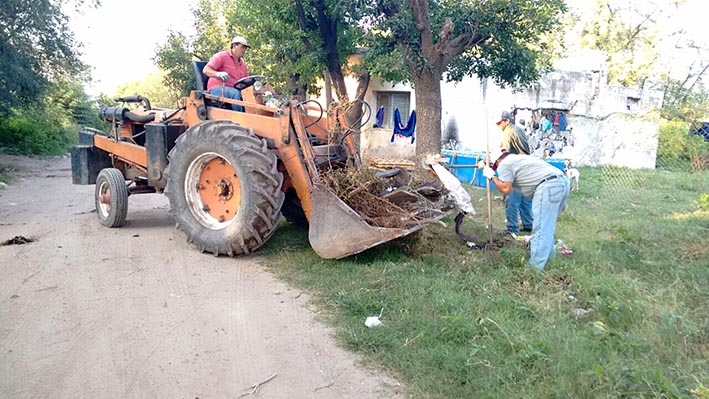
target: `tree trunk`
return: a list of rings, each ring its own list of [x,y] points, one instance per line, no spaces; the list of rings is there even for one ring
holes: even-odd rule
[[[421,169],[423,160],[429,155],[440,154],[441,148],[441,85],[440,87],[441,74],[434,71],[425,71],[414,75],[414,84],[416,99],[416,103],[417,121],[415,134],[416,140],[416,167]],[[406,119],[406,115],[401,117]]]
[[[326,108],[331,104],[333,100],[332,93],[332,85],[330,76],[329,72],[326,68],[323,73],[324,80],[325,86],[325,106]]]

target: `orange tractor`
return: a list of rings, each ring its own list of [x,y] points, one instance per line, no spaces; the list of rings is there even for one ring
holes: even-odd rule
[[[164,193],[169,199],[169,213],[175,218],[177,228],[185,233],[188,241],[203,251],[231,256],[250,253],[264,244],[274,232],[281,214],[289,221],[309,225],[309,241],[315,252],[323,258],[342,258],[420,229],[422,224],[406,228],[387,228],[371,226],[320,181],[323,169],[361,167],[361,160],[351,129],[347,128],[342,113],[325,111],[317,102],[277,99],[254,75],[240,80],[235,86],[242,91],[243,102],[211,95],[206,90],[206,77],[201,73],[205,62],[193,62],[197,89],[191,92],[178,110],[152,109],[149,100],[141,96],[122,97],[118,102],[143,104],[132,110],[122,107],[102,107],[99,112],[103,120],[111,124],[110,132],[84,128],[79,135],[79,144],[71,149],[73,184],[95,184],[95,202],[99,222],[108,227],[120,227],[126,222],[129,195],[145,193]],[[232,111],[230,104],[243,105],[245,112]]]

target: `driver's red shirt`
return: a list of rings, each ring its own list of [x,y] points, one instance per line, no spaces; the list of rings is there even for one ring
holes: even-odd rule
[[[223,71],[229,73],[229,78],[225,83],[226,87],[232,87],[240,79],[249,76],[247,64],[242,59],[237,63],[229,50],[226,51],[218,52],[211,58],[207,65],[216,71]],[[221,86],[222,82],[218,78],[210,77],[207,84],[207,91],[216,86]]]

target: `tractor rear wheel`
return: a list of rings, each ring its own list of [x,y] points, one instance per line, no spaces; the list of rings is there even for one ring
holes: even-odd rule
[[[97,178],[95,186],[95,202],[98,219],[101,224],[108,227],[120,227],[125,224],[128,207],[128,192],[124,177],[121,171],[115,168],[105,168],[100,171]]]
[[[227,121],[207,121],[193,127],[179,137],[169,156],[169,162],[165,171],[167,182],[165,191],[170,203],[170,212],[176,219],[177,228],[187,234],[187,241],[194,244],[203,252],[210,252],[215,255],[226,254],[231,256],[250,253],[264,244],[275,230],[284,196],[281,190],[283,175],[277,169],[277,158],[275,152],[268,150],[266,142],[255,135],[252,130]]]

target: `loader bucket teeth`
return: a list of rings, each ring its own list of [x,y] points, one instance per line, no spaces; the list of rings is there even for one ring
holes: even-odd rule
[[[326,259],[340,259],[360,252],[383,243],[412,233],[421,229],[424,225],[417,225],[407,229],[375,227],[368,224],[353,210],[341,200],[324,185],[315,182],[313,186],[309,233],[309,240],[312,247],[319,256]]]

